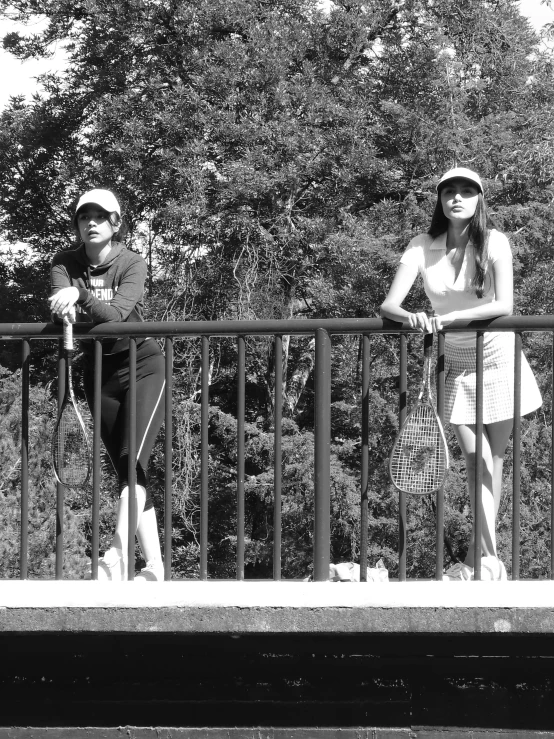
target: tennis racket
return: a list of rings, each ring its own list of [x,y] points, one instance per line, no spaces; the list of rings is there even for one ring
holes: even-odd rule
[[[64,331],[63,336],[64,354],[66,361],[66,374],[65,393],[56,425],[52,438],[52,461],[55,475],[58,481],[67,487],[81,487],[86,485],[89,479],[91,471],[91,461],[90,446],[86,428],[73,391],[72,370],[72,360],[74,351],[72,322],[64,318]]]
[[[444,481],[449,464],[449,457],[443,428],[434,405],[431,387],[431,361],[433,345],[433,333],[424,336],[424,364],[422,385],[416,405],[410,412],[400,430],[393,447],[389,464],[390,477],[396,488],[403,492],[423,495],[434,492],[440,488]]]

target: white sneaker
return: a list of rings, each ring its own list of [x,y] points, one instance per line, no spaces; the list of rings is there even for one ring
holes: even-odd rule
[[[443,574],[442,581],[469,581],[473,579],[473,568],[461,562],[458,562],[453,565],[445,572]]]
[[[486,556],[481,558],[481,580],[494,581],[507,581],[507,574],[503,562],[494,556]]]
[[[158,581],[160,582],[164,580],[164,566],[162,560],[150,560],[146,565],[134,578],[135,581],[154,582]]]
[[[110,549],[106,551],[103,557],[98,560],[98,581],[114,581],[118,582],[127,581],[127,567],[126,562],[123,556],[122,550],[112,546]],[[92,579],[92,568],[87,574],[86,579]]]

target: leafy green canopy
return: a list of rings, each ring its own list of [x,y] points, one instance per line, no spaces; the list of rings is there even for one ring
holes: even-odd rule
[[[452,165],[468,165],[483,174],[493,214],[511,239],[516,261],[517,308],[526,314],[553,312],[551,250],[554,228],[551,205],[553,94],[552,60],[518,10],[517,0],[385,0],[334,2],[327,14],[313,0],[127,0],[21,2],[0,2],[5,15],[29,23],[38,12],[48,20],[40,34],[7,34],[3,46],[22,59],[48,54],[53,43],[65,43],[69,61],[65,74],[44,77],[45,91],[28,103],[15,97],[0,117],[0,229],[4,240],[30,244],[35,261],[4,266],[3,320],[40,319],[45,319],[46,266],[54,252],[73,243],[68,218],[78,193],[89,187],[110,187],[120,196],[130,226],[129,243],[150,261],[150,318],[192,319],[375,315],[406,242],[429,223],[437,175]],[[297,576],[309,565],[309,476],[313,422],[313,341],[284,338],[285,413],[292,457],[285,453],[286,571]],[[335,338],[333,366],[333,558],[356,558],[358,543],[360,353],[357,339]],[[251,572],[267,572],[271,562],[271,453],[272,424],[273,352],[267,339],[248,343],[247,414],[254,447],[248,446],[248,550]],[[383,553],[394,570],[396,498],[387,481],[385,461],[395,429],[397,346],[390,338],[375,337],[372,348],[370,525],[372,559]],[[227,514],[234,506],[233,456],[221,428],[234,428],[236,348],[225,340],[211,348],[211,494],[214,499],[210,547],[213,573],[232,570],[233,520]],[[197,430],[193,422],[198,392],[198,346],[183,342],[176,345],[175,403],[192,420],[176,430],[176,448],[188,450],[176,468],[175,535],[179,541],[177,571],[196,572],[198,508]],[[533,337],[528,351],[545,393],[544,413],[531,421],[527,432],[541,448],[524,459],[533,473],[526,491],[530,528],[546,514],[528,503],[545,483],[535,460],[547,457],[550,352],[543,337]],[[432,518],[425,501],[410,500],[410,572],[432,572]],[[458,458],[451,478],[447,526],[462,550],[469,536],[463,470]],[[410,350],[411,387],[418,384],[420,346],[413,340]],[[159,456],[153,466],[153,485],[161,494],[163,478]],[[409,297],[408,306],[425,304],[420,286]],[[509,508],[502,509],[501,531],[509,530]],[[543,571],[533,554],[528,555],[529,570]]]

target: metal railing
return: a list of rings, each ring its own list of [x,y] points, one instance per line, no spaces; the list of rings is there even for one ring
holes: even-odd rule
[[[399,335],[400,352],[398,414],[400,426],[407,415],[407,339],[413,331],[406,325],[380,319],[332,319],[328,320],[170,322],[79,324],[75,325],[75,336],[91,338],[94,343],[95,383],[92,496],[92,579],[98,573],[100,469],[100,390],[102,351],[101,339],[107,337],[129,337],[130,387],[130,424],[133,429],[136,409],[136,388],[134,383],[137,341],[149,336],[165,342],[166,395],[165,410],[165,491],[164,546],[165,578],[171,579],[172,531],[172,433],[173,352],[175,340],[200,338],[201,391],[200,476],[200,579],[208,579],[208,538],[209,456],[208,433],[210,339],[214,337],[235,337],[237,344],[237,486],[236,579],[243,580],[245,572],[245,414],[246,337],[273,336],[275,382],[274,401],[274,500],[273,580],[281,580],[281,544],[283,336],[315,336],[314,511],[313,557],[313,580],[322,581],[328,579],[330,555],[330,511],[331,339],[332,334],[354,334],[360,336],[362,365],[360,395],[362,414],[360,462],[360,562],[362,582],[367,578],[369,450],[369,407],[371,336],[375,334]],[[521,422],[519,407],[521,378],[520,349],[522,332],[543,332],[554,334],[554,316],[501,317],[487,321],[455,321],[438,336],[437,396],[439,416],[444,416],[444,342],[446,332],[474,331],[476,335],[477,359],[477,439],[479,444],[483,423],[483,337],[485,331],[514,331],[516,338],[514,425],[513,442],[512,579],[519,579]],[[22,352],[21,485],[21,516],[20,579],[27,579],[29,495],[29,394],[31,341],[61,339],[61,326],[49,324],[0,324],[0,340],[21,341]],[[406,580],[406,493],[399,493],[398,574],[400,582]],[[441,580],[444,554],[444,498],[442,489],[436,495],[436,578]],[[56,578],[62,578],[64,547],[63,515],[64,487],[57,484]],[[129,521],[135,517],[133,488],[135,484],[136,438],[131,434],[129,454]],[[473,524],[476,542],[480,542],[481,522],[480,507],[482,464],[476,464],[477,497]],[[554,507],[551,507],[550,546],[551,558],[550,577],[554,580]],[[58,398],[63,398],[64,359],[60,351]],[[480,549],[476,545],[475,576],[480,579]],[[134,562],[129,559],[129,579],[134,576]],[[478,445],[477,458],[482,454]],[[551,465],[551,485],[554,480]]]

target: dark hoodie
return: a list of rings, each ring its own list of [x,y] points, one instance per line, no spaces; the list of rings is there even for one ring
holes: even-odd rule
[[[146,263],[140,255],[130,251],[118,243],[114,243],[107,260],[97,267],[91,267],[84,245],[56,254],[52,262],[51,273],[51,290],[53,294],[66,287],[73,286],[79,288],[79,296],[76,307],[76,322],[143,322],[143,305],[144,285],[147,273]],[[129,342],[127,338],[117,339],[107,338],[102,340],[103,355],[115,354],[127,350]],[[93,350],[92,340],[80,340],[84,354],[92,354]]]

